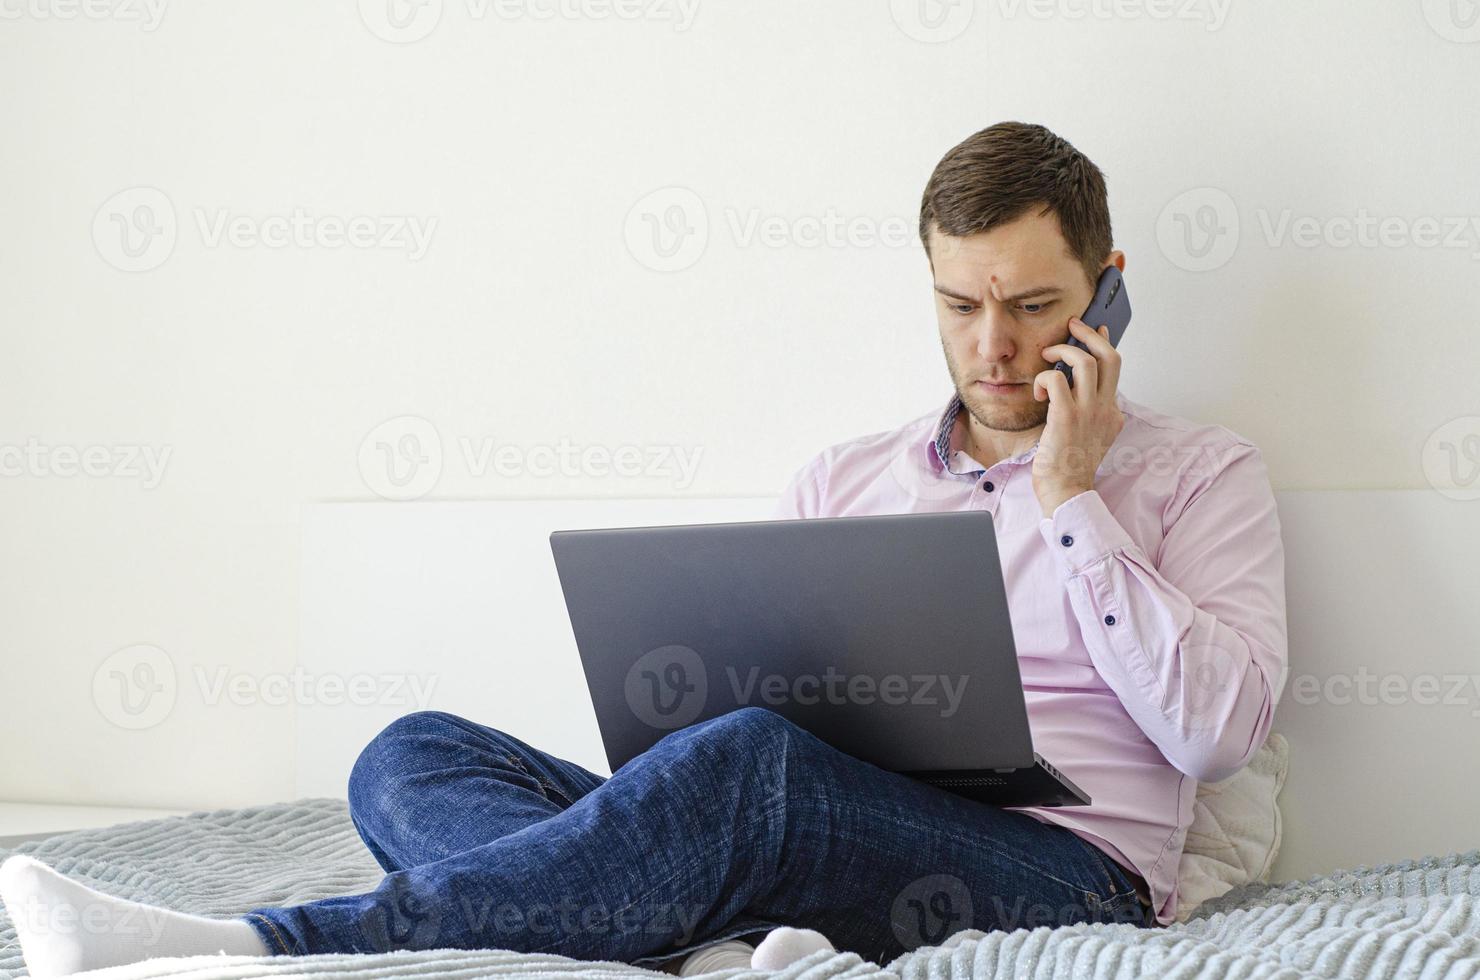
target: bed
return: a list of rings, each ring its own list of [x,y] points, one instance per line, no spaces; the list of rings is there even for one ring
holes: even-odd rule
[[[1447,977],[1480,975],[1480,851],[1366,867],[1282,884],[1246,886],[1202,905],[1188,921],[1157,930],[1115,924],[1020,930],[1009,933],[960,933],[945,947],[916,950],[887,965],[868,964],[849,952],[816,954],[775,976],[822,978],[891,975],[907,980],[1039,976]],[[61,835],[18,848],[101,891],[186,911],[226,916],[257,905],[291,903],[364,890],[380,879],[379,869],[356,835],[343,800],[319,798],[252,808],[206,812]],[[578,974],[584,977],[666,977],[621,964],[597,964],[503,951],[435,951],[290,958],[201,957],[157,960],[87,974],[94,978],[345,977],[524,977]],[[0,979],[24,974],[9,920],[0,918]]]

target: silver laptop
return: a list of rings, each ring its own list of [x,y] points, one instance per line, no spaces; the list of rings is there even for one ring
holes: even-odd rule
[[[674,730],[748,706],[770,709],[851,756],[973,799],[1004,805],[1087,806],[1091,798],[1033,750],[992,519],[985,511],[557,531],[549,539],[605,749],[613,771]]]

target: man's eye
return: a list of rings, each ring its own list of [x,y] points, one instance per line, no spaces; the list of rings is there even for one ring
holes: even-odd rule
[[[1019,308],[1025,313],[1032,315],[1042,312],[1046,309],[1048,304],[1021,304]]]
[[[953,304],[951,308],[957,313],[961,315],[969,315],[975,308],[974,304]]]

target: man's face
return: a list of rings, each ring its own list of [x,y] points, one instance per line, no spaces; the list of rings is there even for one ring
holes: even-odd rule
[[[1042,357],[1043,348],[1069,339],[1068,320],[1083,313],[1094,292],[1082,266],[1072,257],[1054,214],[1040,215],[1035,207],[1022,217],[986,232],[961,238],[943,235],[932,228],[930,240],[940,337],[952,380],[966,408],[980,424],[990,429],[1015,432],[1044,425],[1050,403],[1033,399],[1033,378],[1053,365]]]

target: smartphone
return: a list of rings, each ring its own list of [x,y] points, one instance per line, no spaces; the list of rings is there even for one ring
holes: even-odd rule
[[[1112,347],[1117,347],[1130,321],[1131,309],[1122,274],[1114,265],[1105,268],[1098,281],[1095,294],[1087,308],[1079,319],[1096,331],[1101,326],[1108,326],[1109,341]],[[1072,369],[1068,362],[1060,361],[1053,365],[1055,369],[1061,371],[1072,388],[1073,380]],[[1072,336],[1065,342],[1082,350],[1088,350],[1086,345]]]

